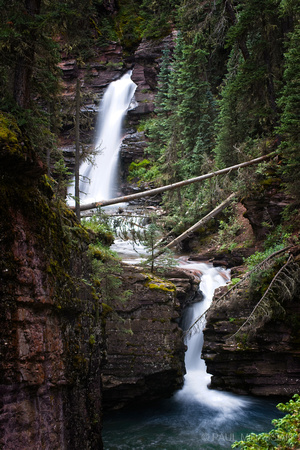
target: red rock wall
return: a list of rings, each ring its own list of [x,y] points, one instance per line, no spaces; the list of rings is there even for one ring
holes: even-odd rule
[[[299,276],[300,272],[299,262],[294,262],[282,275],[279,283],[274,285],[273,292],[274,297],[270,298],[257,313],[250,322],[246,324],[235,338],[229,340],[245,322],[252,312],[263,294],[260,290],[262,284],[267,282],[265,278],[260,282],[260,286],[254,289],[250,285],[249,277],[246,283],[232,291],[229,296],[224,297],[218,302],[218,294],[207,316],[206,328],[204,334],[203,356],[206,362],[208,372],[212,374],[211,387],[230,391],[240,394],[249,394],[263,396],[285,396],[289,397],[300,392],[299,324],[300,316],[299,298],[300,292]],[[273,271],[265,288],[278,270],[280,266]]]
[[[53,198],[51,189],[42,175],[42,167],[31,152],[31,157],[20,143],[20,132],[13,122],[8,127],[15,132],[0,141],[0,190],[1,194],[0,215],[0,429],[0,447],[6,450],[27,449],[50,449],[101,448],[101,419],[100,372],[102,343],[100,325],[96,323],[94,309],[95,298],[81,279],[88,279],[89,263],[85,256],[88,241],[86,233],[79,227],[74,215]],[[95,336],[93,346],[89,343],[90,333]]]
[[[181,308],[198,294],[199,281],[191,272],[176,269],[164,275],[168,278],[172,278],[172,282],[161,279],[151,274],[143,273],[136,268],[124,267],[121,277],[122,283],[122,291],[130,292],[129,296],[122,300],[121,293],[109,301],[110,311],[107,315],[105,322],[105,328],[107,340],[107,362],[103,368],[103,399],[104,405],[107,409],[118,408],[140,402],[144,404],[153,400],[167,397],[183,386],[185,346],[183,342],[182,331],[178,325]]]

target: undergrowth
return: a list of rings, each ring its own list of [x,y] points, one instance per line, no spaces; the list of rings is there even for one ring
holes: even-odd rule
[[[238,448],[242,450],[252,450],[259,449],[263,450],[282,449],[290,450],[299,448],[300,418],[300,396],[296,393],[290,401],[284,404],[280,402],[276,407],[281,411],[287,413],[283,418],[273,420],[272,423],[274,427],[270,432],[257,434],[253,433],[247,435],[245,440],[235,442],[232,446],[232,448]]]

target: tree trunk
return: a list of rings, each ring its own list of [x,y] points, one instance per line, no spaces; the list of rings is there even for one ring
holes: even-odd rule
[[[31,18],[27,26],[28,30],[23,30],[23,35],[28,36],[26,40],[24,38],[25,48],[22,55],[18,58],[15,69],[14,80],[14,98],[16,102],[20,107],[25,109],[29,107],[31,90],[30,87],[33,70],[35,53],[35,47],[37,36],[36,29],[29,23],[33,20]],[[25,15],[26,13],[32,17],[40,13],[41,0],[25,0]]]
[[[179,182],[169,185],[134,194],[103,201],[96,202],[80,206],[80,210],[83,211],[105,206],[126,202],[140,198],[148,196],[152,196],[170,190],[177,189],[183,186],[198,182],[220,175],[236,170],[240,168],[259,163],[276,155],[273,151],[272,153],[257,158],[252,160],[248,161],[204,175]],[[70,208],[74,210],[76,208],[72,207]]]
[[[79,177],[80,155],[80,100],[80,81],[81,80],[77,79],[76,92],[76,106],[75,129],[75,184],[75,212],[78,220],[80,221],[80,200],[79,181]]]

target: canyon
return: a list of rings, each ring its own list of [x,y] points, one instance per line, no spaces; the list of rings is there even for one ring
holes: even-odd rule
[[[179,321],[183,309],[188,304],[199,299],[197,274],[179,269],[166,271],[163,279],[136,268],[122,267],[120,290],[108,305],[102,303],[91,283],[91,262],[87,256],[88,247],[95,237],[78,223],[73,213],[55,196],[47,178],[45,168],[16,124],[9,116],[1,115],[0,120],[6,133],[0,140],[1,239],[0,243],[1,351],[0,385],[1,399],[0,444],[6,450],[29,448],[101,448],[102,410],[115,409],[169,396],[183,385],[185,347]],[[228,339],[247,318],[255,306],[258,297],[248,295],[249,285],[218,302],[219,292],[207,316],[203,355],[212,378],[211,388],[262,396],[289,396],[299,389],[300,364],[298,351],[299,337],[299,251],[293,250],[295,281],[291,295],[279,302],[284,311],[284,317],[275,314],[238,342],[228,343]],[[88,112],[86,147],[92,146],[97,106],[108,84],[133,68],[132,80],[138,85],[135,95],[136,107],[129,112],[125,125],[125,134],[120,151],[124,193],[131,193],[141,188],[126,182],[129,164],[144,158],[147,139],[142,131],[137,131],[138,124],[153,112],[159,66],[163,49],[168,46],[172,51],[176,32],[160,41],[142,41],[132,56],[125,57],[119,44],[114,43],[100,52],[97,59],[82,68],[74,59],[65,57],[61,63],[63,94],[66,112],[59,144],[71,169],[73,168],[74,136],[71,125],[74,116],[76,83],[79,78],[84,100],[81,107]],[[263,188],[256,198],[245,198],[243,202],[249,222],[259,243],[266,235],[267,229],[261,226],[266,216],[276,223],[289,200],[280,193],[279,185]],[[242,253],[219,255],[213,253],[194,254],[195,259],[216,260],[216,264],[231,267],[241,264]],[[184,246],[197,239],[197,234]],[[123,300],[121,293],[130,292]]]

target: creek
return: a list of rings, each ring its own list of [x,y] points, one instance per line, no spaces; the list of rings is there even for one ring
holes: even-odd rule
[[[185,450],[208,449],[229,449],[234,441],[243,439],[247,433],[267,431],[272,428],[271,419],[281,416],[275,406],[277,402],[240,396],[209,389],[210,375],[206,373],[206,367],[201,355],[204,334],[200,331],[187,342],[186,362],[186,372],[184,386],[169,399],[125,410],[104,414],[103,433],[104,450],[164,449]],[[121,139],[122,121],[131,103],[136,86],[131,80],[129,72],[119,80],[110,84],[102,99],[95,148],[99,150],[94,165],[85,162],[80,169],[81,175],[81,201],[86,203],[112,198],[115,184],[118,151]],[[181,325],[184,330],[209,307],[215,289],[230,280],[230,272],[201,263],[184,263],[188,268],[201,272],[202,276],[200,286],[204,300],[186,308],[182,318]],[[133,248],[128,241],[117,240],[113,247],[120,255],[124,261],[136,263],[141,259],[136,250],[145,254],[143,246],[139,245]]]
[[[250,432],[265,432],[272,428],[271,419],[281,416],[276,407],[276,402],[252,397],[239,396],[229,393],[209,389],[210,376],[206,371],[205,361],[201,359],[201,351],[203,343],[203,334],[201,330],[186,343],[188,347],[185,358],[186,370],[185,380],[183,388],[175,393],[172,398],[141,406],[105,414],[103,428],[103,441],[105,450],[137,450],[148,449],[181,450],[212,449],[230,449],[232,443],[236,440],[242,440]],[[208,308],[212,300],[214,290],[219,286],[224,285],[229,278],[229,273],[219,268],[215,268],[203,263],[192,263],[180,266],[196,270],[202,273],[200,288],[203,294],[203,300],[186,308],[182,318],[181,324],[184,330]]]

